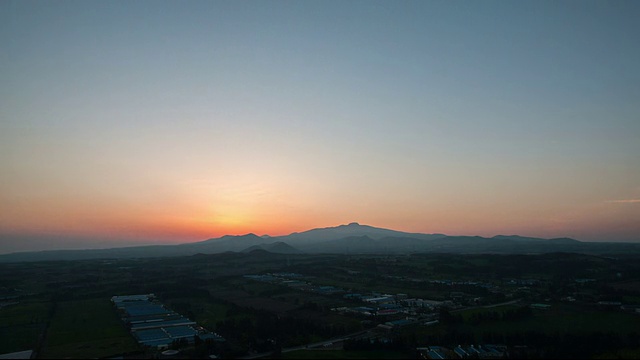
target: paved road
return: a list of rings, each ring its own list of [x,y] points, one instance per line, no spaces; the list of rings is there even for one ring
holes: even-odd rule
[[[317,348],[329,343],[334,343],[350,339],[358,336],[363,335],[374,329],[376,327],[331,339],[299,346],[282,349],[282,353],[290,352],[299,350]],[[502,306],[515,304],[521,301],[521,299],[517,299],[511,301],[495,304],[471,307],[468,307],[451,311],[453,313],[471,309],[482,308],[490,308]],[[255,359],[268,356],[272,354],[272,352],[265,352],[244,356],[239,359]]]
[[[299,350],[310,349],[314,348],[321,347],[326,344],[339,342],[353,338],[367,333],[375,328],[364,330],[346,335],[319,342],[311,343],[294,347],[286,348],[282,349],[282,353],[290,352]],[[268,356],[272,354],[272,352],[263,352],[265,353],[260,353],[248,355],[238,359],[255,359]]]
[[[510,305],[515,304],[521,301],[521,299],[518,299],[514,300],[502,303],[497,304],[487,305],[483,306],[483,308],[490,308],[502,306],[506,305]]]
[[[467,307],[454,310],[451,311],[451,313],[461,312],[462,311],[481,308],[491,308],[519,303],[522,299],[517,299],[510,301],[496,304]]]

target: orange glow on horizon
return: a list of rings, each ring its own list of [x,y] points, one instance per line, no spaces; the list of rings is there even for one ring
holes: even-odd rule
[[[207,183],[201,185],[181,186],[156,197],[139,192],[134,200],[107,197],[90,199],[54,197],[38,199],[31,207],[24,204],[20,198],[6,198],[3,206],[9,210],[0,220],[0,228],[4,233],[23,234],[52,234],[59,236],[118,239],[151,243],[176,243],[193,242],[229,235],[249,234],[279,236],[307,230],[357,222],[361,224],[407,232],[492,236],[500,234],[542,237],[573,237],[579,240],[598,240],[598,234],[612,234],[630,238],[637,232],[636,213],[626,209],[636,204],[600,202],[591,206],[576,207],[564,206],[548,207],[546,211],[538,210],[524,203],[510,206],[508,210],[500,204],[488,206],[484,204],[447,202],[434,198],[427,208],[422,201],[398,199],[388,200],[351,193],[346,202],[337,203],[335,199],[312,191],[280,191],[273,179],[264,183],[249,182],[235,186],[213,186]]]

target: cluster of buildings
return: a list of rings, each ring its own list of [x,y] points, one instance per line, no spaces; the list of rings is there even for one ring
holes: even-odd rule
[[[166,349],[176,342],[186,342],[190,344],[194,343],[196,336],[204,341],[210,339],[216,341],[225,341],[222,337],[214,333],[209,332],[189,319],[168,309],[155,299],[154,294],[114,296],[110,299],[117,309],[123,321],[127,326],[136,340],[142,345],[160,349]]]
[[[268,273],[266,274],[256,274],[244,275],[244,277],[252,280],[285,286],[299,290],[324,295],[342,295],[343,299],[359,303],[358,306],[333,308],[332,310],[336,312],[367,316],[391,316],[395,315],[398,317],[415,316],[418,312],[423,313],[435,311],[442,306],[456,307],[452,301],[439,301],[423,299],[409,298],[407,294],[384,294],[376,292],[366,293],[357,293],[349,292],[341,288],[330,286],[317,285],[304,280],[304,276],[296,273]],[[396,323],[390,326],[396,326]]]
[[[472,345],[464,346],[459,345],[452,349],[439,346],[433,346],[417,348],[420,358],[425,359],[499,359],[504,358],[507,354],[507,347],[500,345],[492,345],[485,344],[476,346]]]
[[[415,298],[408,298],[408,294],[382,294],[374,292],[366,294],[362,294],[348,293],[344,295],[344,299],[365,303],[365,306],[345,307],[336,308],[332,310],[342,313],[350,313],[368,316],[391,316],[396,315],[405,319],[409,319],[408,316],[416,316],[420,315],[418,319],[429,321],[433,320],[429,314],[433,315],[440,307],[445,306],[452,308],[457,307],[454,302],[449,300],[443,301]],[[396,328],[399,325],[392,321],[385,324]],[[416,323],[422,321],[416,320],[410,323]]]

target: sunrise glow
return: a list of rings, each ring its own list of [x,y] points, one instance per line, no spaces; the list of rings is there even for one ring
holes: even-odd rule
[[[545,237],[573,237],[586,241],[640,241],[640,94],[638,86],[640,57],[634,13],[604,2],[590,2],[579,12],[570,3],[530,2],[523,6],[514,3],[384,2],[273,2],[191,2],[188,8],[177,2],[133,2],[123,11],[119,2],[54,2],[5,1],[0,4],[0,161],[0,252],[54,248],[61,237],[74,240],[67,247],[193,242],[230,234],[279,235],[354,221],[409,232],[479,235],[514,234]]]

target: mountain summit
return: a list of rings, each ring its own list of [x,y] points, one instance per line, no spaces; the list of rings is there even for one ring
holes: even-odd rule
[[[301,245],[309,245],[321,242],[337,240],[347,237],[358,237],[367,236],[373,239],[379,239],[387,237],[410,237],[429,240],[447,236],[443,234],[430,234],[410,233],[375,227],[367,225],[362,225],[357,222],[352,222],[346,225],[341,225],[334,227],[318,228],[298,233],[293,233],[289,235],[279,237],[280,241],[284,241],[294,246]]]

